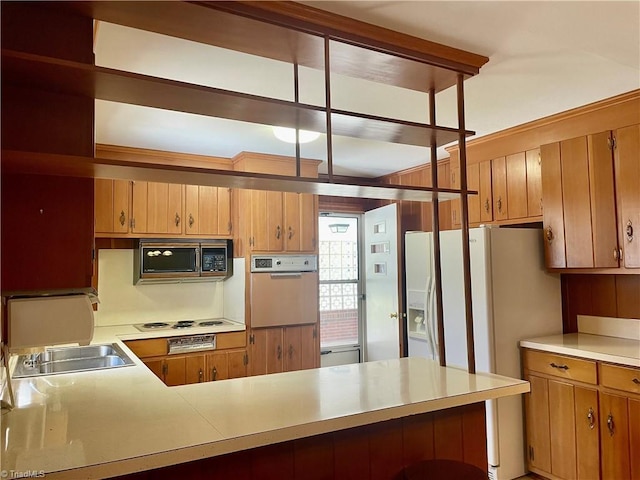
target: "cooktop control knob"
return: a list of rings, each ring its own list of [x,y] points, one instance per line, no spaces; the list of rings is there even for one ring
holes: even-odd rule
[[[281,261],[279,259],[277,262],[276,260],[276,265],[281,265]]]

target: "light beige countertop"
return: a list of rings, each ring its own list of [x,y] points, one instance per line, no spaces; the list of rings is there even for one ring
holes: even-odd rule
[[[142,332],[132,325],[125,325],[105,326],[95,327],[92,343],[108,343],[114,341],[115,338],[122,340],[148,339],[165,337],[180,336],[185,336],[197,334],[203,334],[242,331],[246,330],[245,324],[225,319],[225,324],[217,326],[197,327],[197,326],[186,329],[162,329],[146,331]]]
[[[13,381],[16,397],[16,409],[2,414],[2,470],[44,471],[48,478],[102,478],[155,468],[332,431],[528,392],[529,382],[490,374],[470,375],[464,370],[439,366],[436,362],[420,358],[406,358],[173,387],[166,387],[119,339],[135,334],[126,329],[103,327],[96,329],[95,343],[117,341],[135,362],[134,366],[95,371],[26,378]]]
[[[520,346],[528,348],[566,355],[575,356],[601,361],[636,367],[640,367],[640,341],[632,339],[582,333],[561,334],[524,340],[520,341]]]

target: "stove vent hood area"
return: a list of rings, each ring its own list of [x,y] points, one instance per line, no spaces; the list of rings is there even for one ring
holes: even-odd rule
[[[213,239],[207,240],[193,239],[141,239],[136,241],[134,250],[133,281],[134,285],[143,284],[200,282],[223,281],[230,277],[233,273],[233,245],[231,239]]]

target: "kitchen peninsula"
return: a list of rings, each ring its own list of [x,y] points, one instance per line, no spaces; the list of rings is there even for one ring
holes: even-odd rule
[[[486,450],[484,430],[484,400],[529,392],[528,382],[489,374],[470,375],[464,370],[439,366],[436,362],[416,357],[172,387],[165,386],[118,338],[97,328],[95,339],[101,343],[115,340],[135,362],[135,366],[15,380],[16,408],[2,416],[2,470],[43,471],[49,479],[107,478],[156,469],[149,478],[204,478],[231,478],[252,478],[252,468],[265,472],[280,471],[280,478],[310,478],[309,471],[322,471],[325,478],[355,478],[376,468],[375,478],[393,478],[407,465],[428,458],[454,458],[486,468]]]

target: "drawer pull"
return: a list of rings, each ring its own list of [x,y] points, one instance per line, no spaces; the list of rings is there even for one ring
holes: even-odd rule
[[[568,370],[569,368],[568,366],[563,364],[559,365],[553,362],[549,364],[551,365],[550,366],[554,368],[564,370]]]
[[[632,381],[634,384],[639,385],[640,385],[640,379],[636,378],[633,378]]]
[[[595,421],[594,412],[593,408],[589,408],[588,415],[587,413],[587,418],[589,423],[589,427],[590,429],[594,429],[595,425]]]

